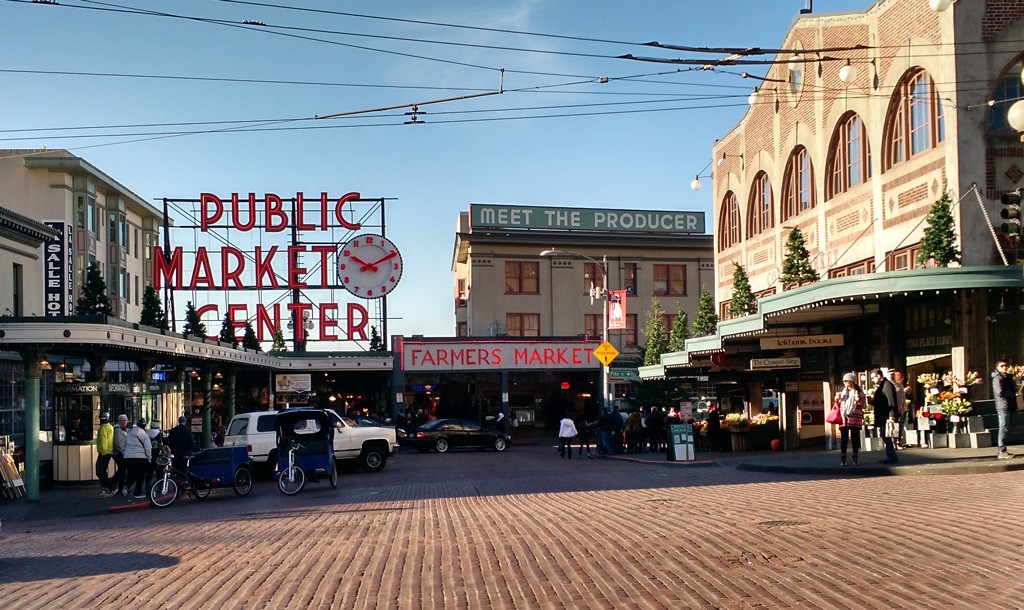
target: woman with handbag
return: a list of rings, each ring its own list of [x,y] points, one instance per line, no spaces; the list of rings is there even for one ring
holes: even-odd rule
[[[864,393],[856,383],[856,378],[854,374],[848,373],[843,376],[843,389],[837,393],[833,409],[838,408],[841,419],[840,424],[840,433],[841,466],[846,466],[847,462],[846,456],[848,444],[852,444],[852,459],[854,466],[859,465],[859,453],[866,398]]]

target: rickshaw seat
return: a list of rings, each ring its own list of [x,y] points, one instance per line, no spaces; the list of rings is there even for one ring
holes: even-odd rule
[[[296,453],[300,455],[324,455],[328,450],[328,441],[324,439],[306,439],[299,441],[302,446],[302,448]]]
[[[231,463],[232,459],[232,447],[218,447],[205,449],[196,454],[191,460],[191,465],[213,464],[220,463]]]

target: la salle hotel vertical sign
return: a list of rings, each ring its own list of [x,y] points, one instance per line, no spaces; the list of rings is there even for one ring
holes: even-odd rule
[[[72,289],[74,285],[73,248],[73,233],[68,225],[61,221],[45,221],[44,224],[59,234],[55,239],[44,241],[44,312],[46,316],[73,315],[75,296]]]

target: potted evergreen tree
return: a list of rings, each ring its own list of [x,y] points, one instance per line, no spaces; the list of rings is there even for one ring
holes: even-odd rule
[[[279,323],[275,328],[273,338],[272,346],[269,352],[271,354],[279,354],[287,352],[287,346]]]
[[[247,321],[241,346],[248,350],[252,350],[260,353],[262,350],[260,343],[258,340],[251,322]]]
[[[218,338],[218,342],[230,344],[234,348],[238,348],[238,340],[229,314],[226,312]]]
[[[645,329],[647,341],[644,351],[644,365],[650,366],[659,364],[661,355],[667,351],[667,345],[665,337],[666,331],[663,312],[660,302],[655,296],[651,298],[651,307],[648,312]]]
[[[681,308],[677,308],[677,314],[674,320],[670,332],[668,348],[668,352],[679,352],[685,350],[685,341],[690,338],[690,332],[687,315]]]
[[[185,317],[185,324],[182,332],[187,336],[191,335],[199,338],[205,340],[207,335],[207,330],[204,324],[199,317],[197,310],[192,301],[187,302]]]
[[[142,311],[140,317],[139,324],[162,330],[167,330],[170,328],[157,291],[152,285],[147,285],[145,288],[142,301]]]
[[[733,279],[733,292],[729,307],[729,317],[740,317],[756,313],[757,309],[756,300],[752,292],[748,276],[743,266],[737,263],[734,268]]]
[[[106,284],[97,262],[93,261],[89,265],[86,272],[86,276],[82,291],[76,303],[75,314],[80,315],[95,315],[114,316],[113,310],[110,304]]]
[[[699,337],[712,335],[716,333],[719,318],[714,309],[714,302],[707,288],[702,286],[700,298],[692,329],[693,337]]]
[[[927,224],[920,245],[920,249],[918,253],[918,262],[923,266],[927,264],[929,260],[934,261],[935,267],[947,267],[952,263],[961,263],[961,254],[956,245],[956,238],[950,200],[948,192],[944,192],[941,197],[937,200],[925,219]]]
[[[787,237],[786,250],[780,280],[784,289],[802,286],[819,280],[819,275],[813,268],[809,259],[809,253],[806,247],[805,240],[799,228],[794,228]]]

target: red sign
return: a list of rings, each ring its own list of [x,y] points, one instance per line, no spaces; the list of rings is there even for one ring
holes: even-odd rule
[[[608,323],[608,330],[623,330],[627,329],[626,322],[627,313],[626,309],[627,297],[627,291],[623,290],[616,290],[612,291],[608,291],[607,305],[608,309],[607,315]]]
[[[153,249],[153,285],[158,290],[166,285],[178,290],[239,291],[244,290],[304,290],[336,288],[337,247],[333,245],[297,245],[256,247],[251,252],[231,245],[212,250],[200,244],[186,261],[186,251],[180,245],[166,252],[160,245]],[[332,200],[325,191],[313,199],[299,192],[288,203],[278,195],[269,192],[259,198],[252,192],[245,197],[233,192],[228,200],[209,193],[202,193],[199,202],[199,229],[203,232],[226,228],[240,232],[257,231],[269,233],[281,232],[290,228],[296,231],[325,231],[337,228],[359,230],[362,225],[344,218],[345,208],[361,198],[359,193],[351,192]],[[317,324],[318,334],[310,334],[309,339],[324,341],[367,340],[369,313],[364,305],[356,303],[317,302],[313,303],[227,304],[222,311],[217,304],[209,303],[196,307],[200,316],[211,314],[221,321],[226,313],[235,328],[244,329],[247,320],[253,320],[258,341],[269,341],[277,328],[285,328],[281,321],[309,320]],[[298,323],[292,325],[296,340],[302,336],[304,324]],[[313,259],[303,263],[303,255]]]
[[[470,370],[527,369],[596,369],[600,364],[593,351],[599,345],[593,342],[496,341],[425,342],[403,340],[401,346],[401,370],[407,371]]]

